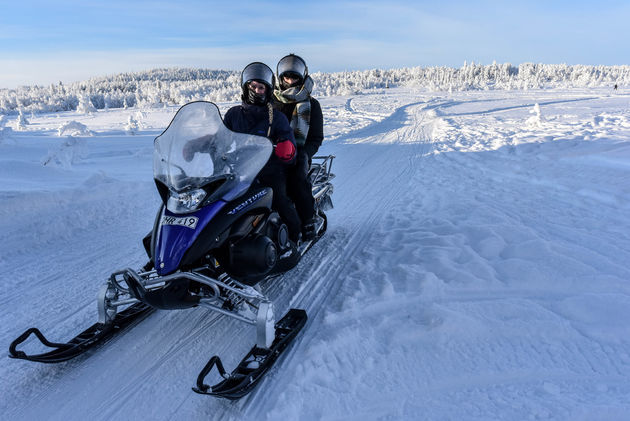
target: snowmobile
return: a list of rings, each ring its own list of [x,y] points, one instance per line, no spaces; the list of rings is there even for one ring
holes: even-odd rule
[[[180,107],[167,129],[154,140],[154,180],[162,202],[151,233],[144,238],[143,243],[150,260],[141,270],[127,268],[113,272],[97,296],[98,322],[66,343],[52,343],[36,328],[30,328],[10,344],[10,357],[46,363],[60,362],[73,358],[137,322],[156,309],[168,310],[204,307],[255,327],[255,344],[234,370],[228,374],[218,356],[212,357],[198,376],[194,392],[236,400],[249,392],[277,359],[305,324],[307,316],[303,309],[291,309],[276,323],[273,302],[266,297],[261,286],[265,280],[279,275],[294,267],[306,252],[327,230],[326,210],[332,208],[333,178],[331,168],[334,156],[315,156],[309,171],[315,203],[316,231],[314,238],[297,244],[289,240],[287,227],[271,206],[273,190],[257,184],[256,177],[272,154],[273,146],[268,138],[229,131],[223,123],[218,107],[211,102],[195,101]],[[51,351],[30,355],[16,349],[33,334]],[[224,380],[213,386],[205,385],[204,379],[215,366]]]

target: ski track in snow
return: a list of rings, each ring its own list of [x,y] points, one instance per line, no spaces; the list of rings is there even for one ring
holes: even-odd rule
[[[199,396],[190,390],[200,369],[213,354],[220,355],[230,370],[253,344],[253,329],[203,309],[154,313],[126,334],[75,360],[50,367],[6,359],[1,368],[0,413],[5,419],[127,419],[247,419],[381,420],[388,419],[624,419],[630,410],[630,326],[630,240],[628,214],[630,210],[630,115],[625,94],[610,96],[600,90],[442,93],[436,96],[398,88],[359,96],[322,98],[328,139],[320,152],[335,154],[334,209],[328,213],[329,231],[294,270],[263,285],[280,317],[291,307],[306,308],[310,319],[294,344],[252,393],[236,403]],[[145,263],[140,241],[151,225],[158,205],[150,173],[151,141],[175,110],[144,113],[148,133],[118,149],[90,140],[60,149],[37,149],[42,158],[57,153],[56,169],[42,170],[19,149],[21,136],[30,149],[40,147],[30,138],[55,143],[52,117],[42,117],[34,134],[15,133],[17,139],[0,145],[14,173],[0,171],[2,177],[33,174],[36,180],[1,192],[3,292],[0,297],[2,308],[2,343],[7,344],[29,326],[38,325],[51,340],[65,340],[95,321],[95,293],[112,270]],[[81,120],[93,131],[118,140],[112,113],[87,117],[63,115]],[[132,170],[119,160],[141,164]],[[52,178],[47,188],[46,170]]]

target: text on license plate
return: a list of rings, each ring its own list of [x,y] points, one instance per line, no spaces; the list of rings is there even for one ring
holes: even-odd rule
[[[161,225],[177,225],[187,227],[193,229],[195,229],[198,222],[198,217],[193,216],[183,217],[176,217],[163,215],[161,222]]]

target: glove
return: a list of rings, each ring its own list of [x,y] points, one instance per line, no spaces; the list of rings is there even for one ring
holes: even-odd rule
[[[274,151],[276,156],[282,161],[288,163],[295,157],[296,149],[293,143],[289,140],[285,140],[278,143],[275,147]]]

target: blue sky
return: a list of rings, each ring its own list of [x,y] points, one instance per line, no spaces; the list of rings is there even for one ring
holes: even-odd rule
[[[311,72],[422,66],[445,66],[460,67],[465,61],[489,64],[493,62],[518,64],[523,62],[585,64],[630,64],[630,2],[613,0],[576,1],[422,1],[284,1],[174,1],[92,1],[66,0],[44,1],[0,1],[0,88],[10,88],[23,84],[46,84],[60,81],[69,82],[128,71],[146,70],[158,67],[198,67],[216,69],[240,69],[251,61],[264,61],[273,68],[280,57],[293,51],[306,59]]]

